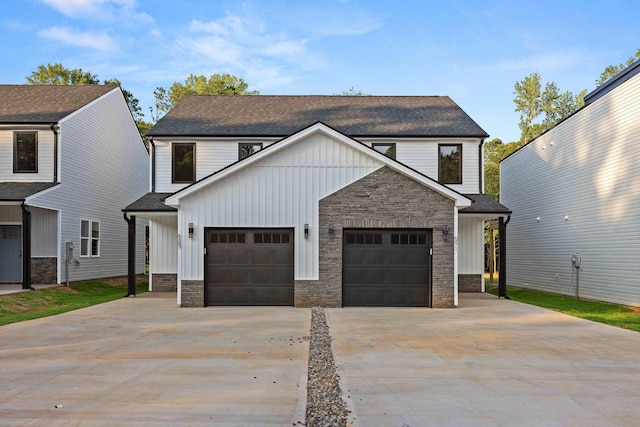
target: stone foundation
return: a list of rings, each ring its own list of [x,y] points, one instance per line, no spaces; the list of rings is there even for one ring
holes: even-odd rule
[[[181,307],[202,307],[205,305],[204,296],[204,281],[200,280],[183,280],[181,288]]]
[[[45,285],[56,284],[58,279],[57,276],[57,257],[45,257],[39,258],[31,258],[31,278],[32,284]]]
[[[172,274],[164,273],[162,274],[158,273],[154,273],[152,276],[152,292],[177,292],[177,274]]]
[[[341,280],[339,283],[340,286],[333,286],[318,280],[309,280],[307,281],[295,281],[294,290],[294,306],[304,308],[318,306],[330,308],[337,308],[342,307],[342,289]]]
[[[458,288],[459,292],[482,292],[482,275],[478,274],[459,274],[458,277]]]

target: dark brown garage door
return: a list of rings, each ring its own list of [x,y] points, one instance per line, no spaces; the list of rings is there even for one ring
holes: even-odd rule
[[[430,252],[431,244],[431,234],[430,230],[361,229],[344,231],[343,272],[343,306],[430,306],[431,260]]]
[[[294,264],[293,259],[293,231],[289,229],[207,229],[206,234],[207,243],[205,305],[293,305]]]

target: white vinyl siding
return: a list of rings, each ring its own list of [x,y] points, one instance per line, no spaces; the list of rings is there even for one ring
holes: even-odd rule
[[[374,143],[396,142],[396,160],[437,181],[438,175],[439,144],[462,144],[463,161],[462,172],[462,184],[451,184],[446,186],[464,194],[475,194],[480,193],[480,186],[479,139],[468,140],[464,139],[448,139],[444,138],[434,139],[371,139],[364,138],[360,140],[370,146]]]
[[[53,181],[54,167],[54,133],[50,130],[38,129],[28,129],[26,128],[16,131],[9,129],[0,129],[0,182],[49,182]],[[37,173],[13,173],[14,167],[14,136],[16,132],[19,133],[30,133],[37,132]]]
[[[571,254],[580,253],[583,259],[579,274],[579,292],[581,297],[640,306],[640,171],[640,125],[640,74],[632,78],[537,139],[501,163],[501,201],[513,211],[512,219],[507,228],[507,267],[509,284],[569,295],[575,295],[576,272],[571,263]]]
[[[180,267],[181,280],[203,279],[203,232],[205,227],[279,227],[294,228],[295,280],[318,280],[318,208],[320,199],[380,168],[382,164],[371,157],[323,134],[314,134],[282,151],[267,157],[251,166],[193,194],[182,199],[179,220],[179,230],[186,230],[188,222],[195,225],[195,236],[189,239],[186,232],[182,232],[180,256],[182,263]],[[304,224],[309,224],[309,238],[305,240],[303,234]]]
[[[484,223],[482,219],[471,217],[465,217],[465,215],[458,215],[458,262],[459,274],[484,274],[484,255],[483,251],[484,245]]]
[[[178,255],[177,238],[178,234],[177,225],[177,214],[176,216],[156,217],[149,221],[150,230],[149,237],[151,246],[150,247],[149,260],[150,274],[163,273],[161,274],[173,273],[177,273],[177,259]]]
[[[80,265],[69,269],[70,281],[121,276],[127,275],[127,252],[128,230],[121,209],[148,192],[149,158],[122,94],[117,88],[60,121],[59,146],[60,151],[59,174],[60,185],[40,196],[32,197],[31,206],[60,210],[58,254],[64,254],[65,241],[72,241],[76,249],[74,253],[80,258],[80,219],[91,219],[100,222],[100,257],[81,258]],[[144,248],[146,220],[137,220],[136,272],[144,273]],[[59,282],[64,269],[59,256]]]

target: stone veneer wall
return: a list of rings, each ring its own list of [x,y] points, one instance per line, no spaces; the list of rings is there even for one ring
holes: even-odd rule
[[[295,307],[323,306],[328,307],[342,307],[342,268],[343,228],[399,228],[432,229],[447,225],[453,231],[454,219],[454,202],[417,182],[387,167],[383,167],[352,184],[328,196],[320,201],[319,212],[319,281],[302,280],[295,283]],[[433,232],[432,283],[432,294],[431,303],[433,307],[446,308],[454,306],[454,241],[452,232],[448,241],[443,240],[441,233]],[[328,228],[334,229],[333,235],[329,235]]]
[[[42,257],[35,258],[31,257],[31,276],[32,284],[45,285],[52,284],[56,284],[58,279],[57,276],[57,257]]]
[[[482,292],[482,275],[478,274],[459,274],[458,277],[458,286],[459,292]]]
[[[152,276],[152,292],[177,292],[177,274],[163,273],[153,273]]]
[[[181,307],[202,307],[205,305],[204,298],[204,280],[183,280],[181,288]]]

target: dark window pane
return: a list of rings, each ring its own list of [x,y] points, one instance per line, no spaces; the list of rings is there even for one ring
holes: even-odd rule
[[[232,234],[229,234],[229,238],[228,243],[236,243],[237,237],[238,236],[234,233],[230,233]]]
[[[409,244],[414,245],[418,244],[417,243],[418,236],[414,234],[409,236]]]
[[[271,243],[271,241],[272,235],[269,233],[264,233],[263,238],[263,243]]]
[[[14,172],[37,172],[37,140],[36,133],[15,133],[14,166]]]
[[[404,245],[408,244],[408,235],[404,234],[403,233],[400,237],[400,243]]]
[[[355,235],[351,233],[350,233],[346,235],[346,240],[347,244],[355,244]]]
[[[277,233],[273,234],[273,243],[281,243],[281,234]]]
[[[228,240],[228,235],[225,233],[221,233],[219,242],[222,243],[226,244]]]
[[[94,256],[98,256],[99,254],[99,240],[95,239],[92,239],[92,246],[91,255]]]
[[[462,170],[461,157],[462,145],[442,145],[438,147],[440,152],[439,161],[439,182],[447,184],[462,184]]]
[[[238,235],[238,243],[243,243],[244,245],[245,241],[245,233],[241,233],[239,234]]]
[[[254,236],[254,243],[262,243],[263,241],[263,234],[259,233],[256,233]]]
[[[173,182],[178,183],[189,183],[195,181],[195,166],[194,162],[195,148],[195,144],[173,144]]]
[[[425,245],[426,243],[426,236],[425,234],[421,234],[419,235],[418,244],[421,245]]]
[[[281,242],[284,243],[288,244],[290,240],[289,238],[289,234],[287,233],[283,233],[281,237]]]
[[[220,236],[216,233],[212,233],[210,238],[210,242],[213,243],[218,243],[219,237]]]
[[[374,235],[374,243],[377,244],[382,244],[382,234],[379,233]]]
[[[391,158],[396,158],[396,144],[394,143],[376,143],[372,144],[372,146],[375,150]]]
[[[262,143],[240,143],[239,146],[239,160],[241,160],[253,154],[262,149]]]

